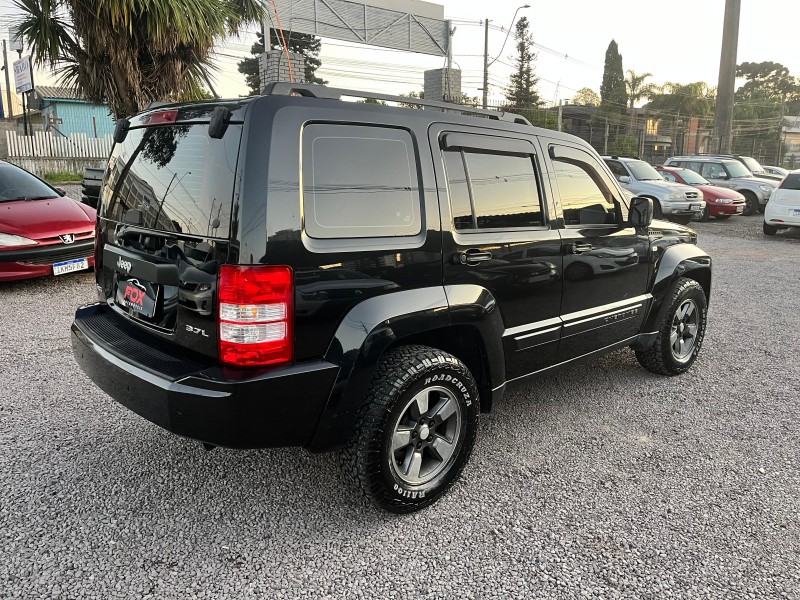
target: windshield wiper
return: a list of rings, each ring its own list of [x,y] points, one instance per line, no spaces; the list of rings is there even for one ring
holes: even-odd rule
[[[0,199],[0,202],[23,201],[30,201],[48,199],[54,199],[56,196],[46,195],[41,195],[39,196],[21,196],[13,198]]]

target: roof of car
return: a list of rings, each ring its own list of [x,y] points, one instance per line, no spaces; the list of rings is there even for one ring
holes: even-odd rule
[[[725,161],[730,162],[740,162],[734,158],[719,156],[695,156],[689,155],[687,156],[674,156],[667,159],[668,160],[687,160],[703,162],[721,162]]]

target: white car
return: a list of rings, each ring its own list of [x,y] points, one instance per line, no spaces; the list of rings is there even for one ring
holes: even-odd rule
[[[774,235],[779,229],[791,227],[800,228],[800,169],[788,173],[781,183],[778,189],[774,191],[765,209],[763,231],[765,235]]]
[[[782,176],[780,177],[785,177],[790,171],[781,167],[773,166],[768,166],[764,165],[763,168],[768,174]]]

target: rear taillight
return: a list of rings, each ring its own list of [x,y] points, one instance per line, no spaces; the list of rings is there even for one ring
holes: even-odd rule
[[[284,266],[241,266],[225,265],[220,268],[219,281],[219,305],[218,315],[220,360],[225,364],[239,366],[262,366],[293,361],[293,285],[291,268]]]

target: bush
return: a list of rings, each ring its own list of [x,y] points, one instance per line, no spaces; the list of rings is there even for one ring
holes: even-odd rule
[[[60,171],[56,172],[49,172],[45,173],[43,179],[49,183],[53,184],[56,183],[60,183],[81,182],[83,178],[82,174],[68,171]]]

